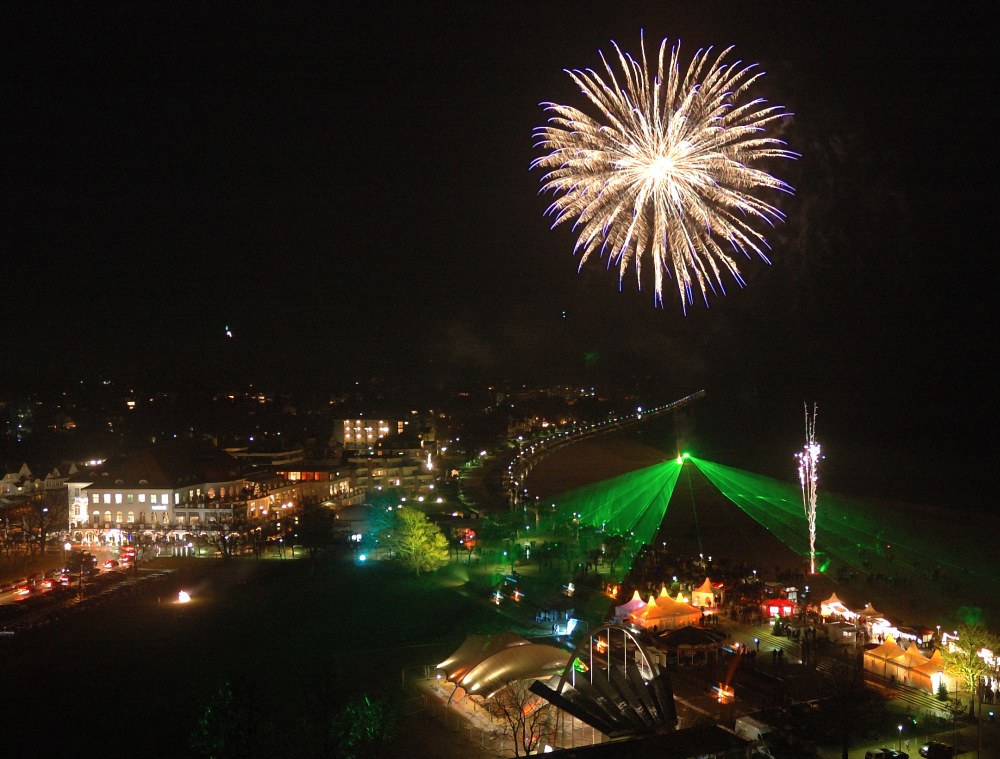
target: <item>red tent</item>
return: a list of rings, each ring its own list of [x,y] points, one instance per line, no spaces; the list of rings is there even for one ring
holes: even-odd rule
[[[790,617],[795,615],[797,604],[785,598],[771,598],[762,601],[761,608],[763,615],[767,617]]]

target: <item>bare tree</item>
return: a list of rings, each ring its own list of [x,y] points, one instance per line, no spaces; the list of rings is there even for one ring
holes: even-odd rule
[[[824,707],[824,716],[831,720],[830,725],[837,737],[840,745],[842,759],[847,759],[850,745],[857,738],[877,729],[885,710],[883,701],[879,695],[865,684],[862,670],[856,666],[834,665],[828,676],[828,690],[829,696]]]
[[[206,543],[218,551],[223,560],[229,560],[236,554],[242,545],[242,534],[231,523],[223,522],[211,524],[211,532],[206,534]]]
[[[46,543],[50,535],[58,532],[68,525],[66,495],[65,490],[47,490],[33,494],[25,501],[14,508],[11,515],[19,522],[24,540],[28,545],[33,555],[36,549],[44,553]]]
[[[485,708],[499,724],[501,735],[509,736],[512,740],[515,757],[531,755],[536,749],[549,730],[549,718],[551,707],[545,700],[531,692],[529,681],[510,681],[483,703]]]

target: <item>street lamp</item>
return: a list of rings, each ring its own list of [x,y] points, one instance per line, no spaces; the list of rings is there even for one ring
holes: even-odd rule
[[[899,735],[898,742],[898,751],[901,751],[901,747],[902,741],[901,737],[903,729],[903,725],[899,723],[898,728]]]

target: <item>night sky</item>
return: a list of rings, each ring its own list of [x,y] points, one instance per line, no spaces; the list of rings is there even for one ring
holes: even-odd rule
[[[849,488],[853,472],[900,496],[990,504],[997,465],[993,295],[997,283],[992,192],[997,147],[989,104],[998,89],[989,23],[956,5],[899,3],[660,2],[643,3],[366,3],[364,10],[334,10],[331,4],[162,3],[34,4],[2,11],[2,220],[5,368],[67,375],[200,373],[277,370],[272,376],[346,379],[385,371],[459,383],[473,378],[629,382],[665,399],[704,387],[713,399],[695,436],[714,441],[716,460],[755,446],[784,461],[802,441],[802,401],[820,402],[819,434],[836,481]],[[651,291],[595,262],[578,273],[569,229],[550,230],[533,158],[532,129],[543,121],[542,100],[584,105],[563,68],[598,67],[612,40],[635,52],[643,29],[648,50],[679,37],[687,57],[702,45],[728,46],[768,72],[756,93],[795,112],[783,135],[802,158],[772,167],[797,193],[780,201],[789,221],[769,234],[773,264],[745,263],[747,286],[683,314],[675,292],[657,309]]]

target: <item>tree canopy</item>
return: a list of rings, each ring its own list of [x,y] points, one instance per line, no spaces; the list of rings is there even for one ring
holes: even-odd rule
[[[396,558],[406,566],[417,574],[433,571],[447,564],[449,556],[447,539],[439,527],[431,522],[425,514],[412,508],[400,508],[395,511],[394,523],[388,543]]]
[[[329,548],[336,541],[337,524],[335,512],[316,501],[304,502],[294,537],[308,552],[310,558],[314,558],[321,551]]]
[[[958,626],[958,641],[941,650],[945,670],[948,674],[964,683],[971,695],[970,712],[974,709],[975,695],[985,676],[992,673],[990,666],[979,654],[982,649],[986,649],[996,654],[1000,648],[1000,638],[981,625],[965,625]]]
[[[374,698],[367,695],[350,700],[334,720],[332,731],[336,739],[337,755],[349,759],[359,759],[384,755],[385,749],[394,736],[399,716],[397,707],[386,699]]]

